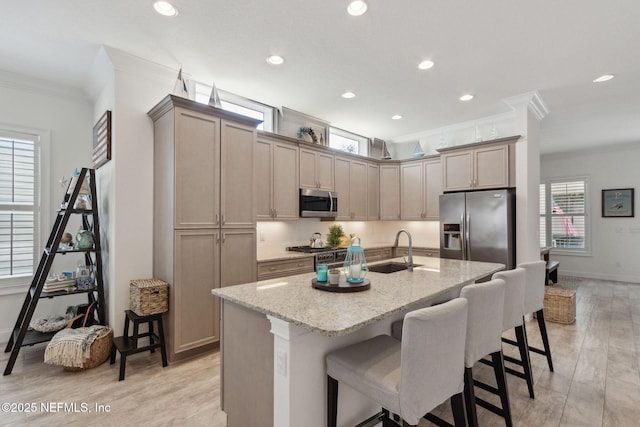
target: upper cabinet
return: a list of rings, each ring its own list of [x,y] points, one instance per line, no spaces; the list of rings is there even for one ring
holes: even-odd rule
[[[381,164],[379,169],[379,192],[380,196],[379,205],[380,213],[379,218],[382,220],[397,220],[401,219],[400,208],[400,164]]]
[[[521,136],[514,136],[488,142],[448,148],[437,150],[441,153],[443,192],[515,187],[515,143]]]
[[[300,188],[316,188],[334,191],[334,155],[310,148],[300,148],[299,162],[300,180]]]
[[[375,220],[379,219],[380,205],[379,201],[380,199],[380,186],[379,177],[380,169],[379,164],[369,163],[367,165],[367,220]]]
[[[335,156],[335,190],[338,195],[338,207],[337,220],[367,220],[367,163],[361,161],[339,156]]]
[[[255,175],[256,195],[256,215],[258,221],[271,220],[297,220],[299,216],[298,206],[299,198],[299,168],[298,164],[299,156],[299,150],[297,145],[285,141],[269,134],[259,133],[256,148]]]
[[[401,165],[401,219],[406,220],[438,220],[439,216],[439,196],[442,192],[441,164],[439,157],[433,157],[422,160],[405,163]]]

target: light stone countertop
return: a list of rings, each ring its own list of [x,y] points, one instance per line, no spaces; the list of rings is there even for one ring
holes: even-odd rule
[[[302,328],[327,336],[346,335],[388,316],[407,309],[416,304],[425,304],[453,291],[457,294],[464,285],[503,269],[504,265],[500,264],[426,257],[414,257],[414,263],[423,265],[415,268],[413,272],[403,271],[387,274],[369,272],[366,277],[371,281],[371,288],[365,291],[350,293],[340,293],[328,292],[312,288],[311,282],[316,273],[311,273],[221,288],[211,290],[213,294],[225,300],[294,324]],[[403,262],[402,258],[397,258],[390,261]],[[388,263],[390,260],[370,264]]]
[[[281,250],[263,250],[258,253],[257,258],[257,262],[268,261],[285,260],[289,259],[306,258],[311,258],[315,255],[312,253],[308,253],[291,251],[287,251],[285,248]]]

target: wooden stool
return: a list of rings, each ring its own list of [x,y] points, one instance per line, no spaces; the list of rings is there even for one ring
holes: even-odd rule
[[[126,363],[126,356],[133,354],[143,352],[148,350],[153,354],[156,348],[160,348],[162,357],[162,363],[163,367],[167,367],[167,359],[162,318],[162,313],[160,313],[144,316],[140,316],[130,310],[125,310],[125,323],[123,336],[114,338],[111,353],[110,363],[114,365],[116,356],[116,350],[120,352],[121,358],[120,362],[119,381],[124,380]],[[150,342],[148,346],[138,347],[138,338],[149,337]],[[148,332],[139,334],[139,323],[148,323]],[[129,322],[133,322],[133,336],[129,337]],[[158,330],[158,334],[154,334],[153,321],[157,321]]]

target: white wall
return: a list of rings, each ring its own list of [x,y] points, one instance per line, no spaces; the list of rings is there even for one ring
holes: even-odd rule
[[[92,124],[91,105],[88,99],[78,90],[62,87],[44,81],[29,79],[0,71],[0,127],[18,129],[33,129],[48,135],[48,147],[43,147],[50,153],[50,161],[42,167],[45,174],[42,178],[44,186],[42,190],[44,203],[40,208],[44,224],[40,240],[43,247],[51,231],[56,209],[62,201],[66,185],[62,187],[58,180],[64,177],[68,178],[75,169],[91,165],[92,137]],[[26,294],[31,278],[27,278],[22,285],[4,289],[0,284],[0,342],[6,342],[15,323]],[[52,299],[40,300],[34,317],[39,317],[51,313],[63,313],[68,305],[76,304],[86,300],[79,295]],[[74,269],[79,258],[67,257],[57,257],[52,271],[60,271]],[[67,229],[74,234],[77,230],[77,225],[70,224]]]
[[[563,256],[552,253],[551,257],[560,261],[560,273],[566,275],[640,283],[640,263],[638,259],[640,244],[640,214],[637,201],[640,181],[640,141],[636,143],[586,151],[563,153],[541,156],[541,175],[543,179],[558,177],[589,176],[589,221],[591,232],[591,256]],[[601,189],[636,188],[635,218],[602,218],[601,213]]]

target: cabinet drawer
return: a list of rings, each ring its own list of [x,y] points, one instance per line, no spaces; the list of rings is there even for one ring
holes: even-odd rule
[[[258,262],[258,280],[262,280],[293,275],[314,272],[314,266],[313,257],[301,258],[289,260],[267,261]]]
[[[413,248],[412,253],[415,256],[435,257],[439,257],[439,250],[430,248]],[[408,255],[408,247],[399,247],[395,249],[395,257],[406,256]]]
[[[392,258],[392,248],[379,248],[375,249],[365,249],[364,253],[367,263],[373,262],[380,261]]]

